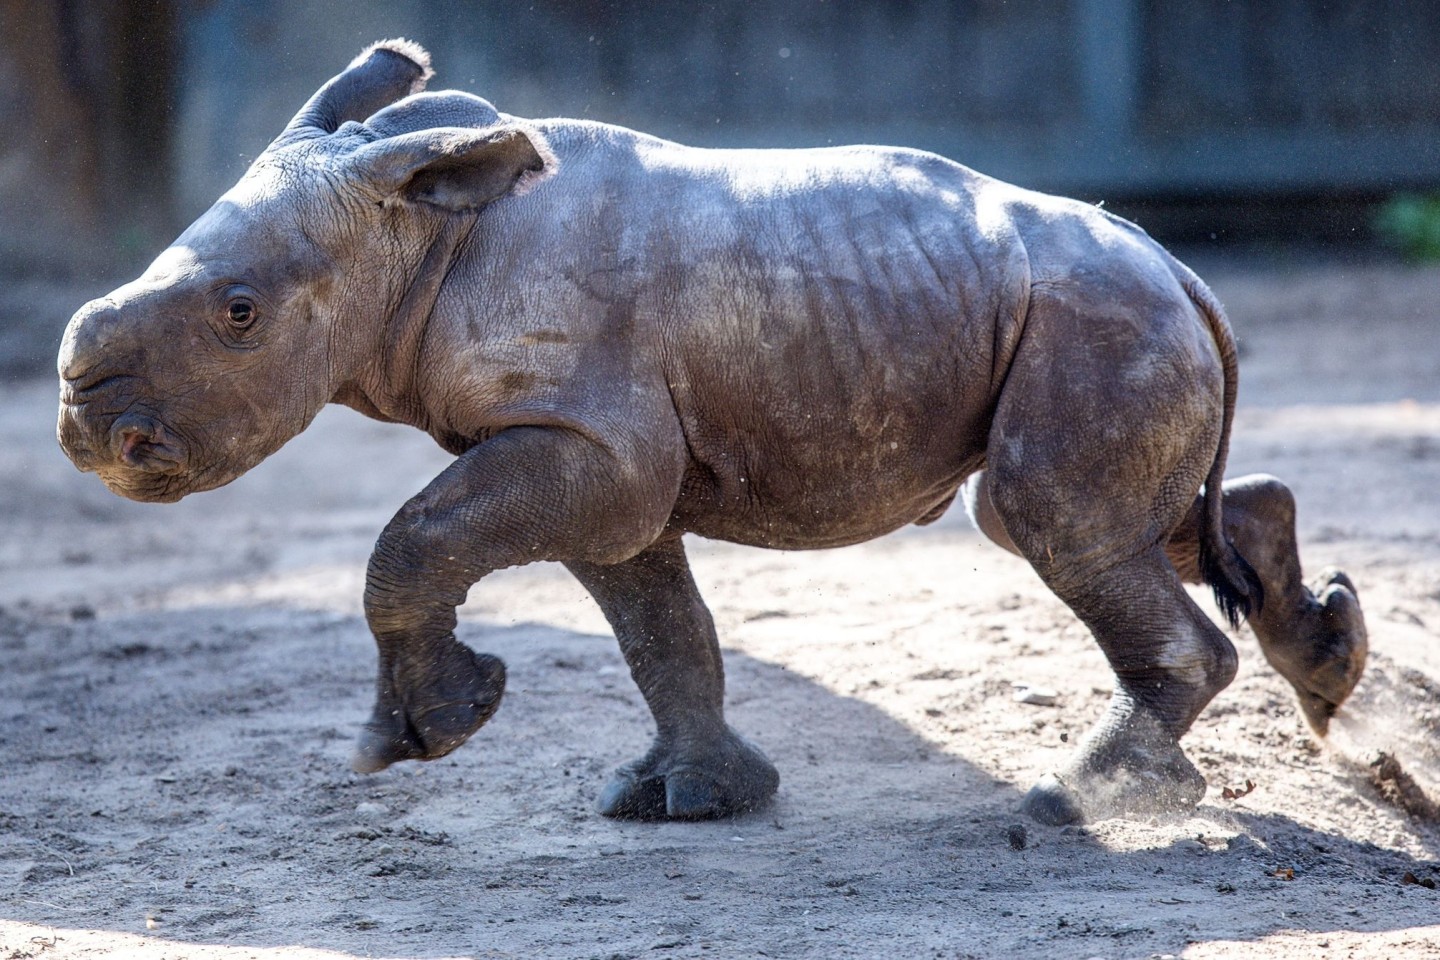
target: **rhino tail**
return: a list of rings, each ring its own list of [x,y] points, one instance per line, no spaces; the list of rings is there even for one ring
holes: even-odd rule
[[[1201,528],[1199,532],[1199,567],[1202,578],[1213,590],[1217,604],[1232,628],[1238,628],[1241,619],[1261,610],[1264,602],[1264,588],[1255,570],[1224,533],[1222,486],[1238,388],[1237,349],[1231,329],[1220,304],[1206,285],[1189,268],[1170,256],[1177,278],[1206,322],[1219,353],[1223,370],[1223,419],[1216,454],[1205,482]]]

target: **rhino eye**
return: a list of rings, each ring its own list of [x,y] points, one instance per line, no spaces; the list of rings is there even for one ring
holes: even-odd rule
[[[228,311],[228,320],[232,326],[242,329],[249,326],[253,322],[256,313],[254,304],[249,300],[242,298],[238,298],[229,302]]]

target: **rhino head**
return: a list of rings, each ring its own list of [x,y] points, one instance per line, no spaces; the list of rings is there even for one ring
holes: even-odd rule
[[[264,459],[304,428],[327,402],[386,375],[386,327],[415,285],[428,252],[441,237],[475,225],[479,209],[551,173],[554,160],[538,132],[498,113],[485,100],[462,93],[421,94],[430,73],[428,54],[412,42],[399,40],[376,43],[316,93],[238,182],[156,259],[139,278],[82,307],[67,324],[57,365],[61,380],[58,439],[79,469],[96,472],[113,492],[141,501],[169,501],[228,483]]]

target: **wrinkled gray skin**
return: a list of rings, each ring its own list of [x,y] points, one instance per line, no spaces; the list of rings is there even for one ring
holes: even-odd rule
[[[358,771],[449,754],[497,709],[504,666],[455,640],[456,608],[487,572],[540,559],[564,562],[602,606],[658,725],[650,752],[619,771],[599,800],[608,816],[706,818],[757,807],[777,789],[777,770],[723,719],[723,670],[713,624],[687,567],[682,533],[790,550],[845,545],[936,518],[961,490],[981,530],[1028,561],[1092,631],[1118,676],[1112,707],[1065,768],[1030,791],[1025,809],[1047,822],[1189,810],[1205,785],[1176,742],[1235,671],[1235,650],[1180,586],[1205,579],[1228,610],[1248,617],[1270,662],[1293,684],[1317,732],[1356,684],[1367,636],[1352,584],[1339,573],[1302,586],[1289,490],[1267,476],[1220,486],[1235,391],[1234,345],[1226,322],[1203,284],[1134,226],[1081,203],[1023,191],[924,152],[876,147],[761,151],[697,150],[591,121],[519,121],[464,93],[421,94],[429,63],[413,43],[376,45],[320,91],[239,182],[133,282],[83,307],[69,324],[61,354],[60,442],[76,464],[131,499],[166,502],[229,482],[276,450],[330,401],[425,430],[458,459],[401,510],[380,536],[369,567],[364,607],[380,651],[376,706],[356,749]]]

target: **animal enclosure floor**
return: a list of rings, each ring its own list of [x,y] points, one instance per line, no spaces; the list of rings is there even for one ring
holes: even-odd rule
[[[725,644],[730,719],[779,765],[780,796],[764,813],[712,824],[630,824],[599,818],[592,803],[610,771],[647,748],[650,720],[597,608],[558,565],[511,570],[484,581],[461,612],[460,639],[508,662],[510,685],[497,717],[451,758],[362,778],[347,771],[352,740],[371,703],[374,652],[359,606],[367,554],[384,521],[449,460],[425,436],[334,409],[263,466],[230,487],[167,507],[125,503],[69,466],[53,441],[55,387],[46,380],[0,388],[0,957],[728,957],[1367,958],[1440,956],[1440,856],[1440,824],[1407,814],[1369,766],[1382,750],[1440,800],[1440,270],[1391,268],[1261,270],[1233,267],[1210,275],[1242,340],[1241,402],[1228,473],[1274,472],[1296,491],[1307,578],[1335,563],[1357,582],[1371,632],[1371,666],[1327,742],[1307,732],[1288,686],[1265,665],[1248,630],[1239,634],[1240,676],[1202,715],[1183,744],[1211,785],[1195,815],[1175,822],[1105,821],[1085,828],[1043,828],[1015,812],[1024,789],[1061,761],[1106,706],[1111,676],[1091,638],[1023,563],[980,540],[957,509],[939,523],[845,550],[783,554],[692,540],[694,567]],[[1053,706],[1016,703],[1019,684],[1052,688]]]

